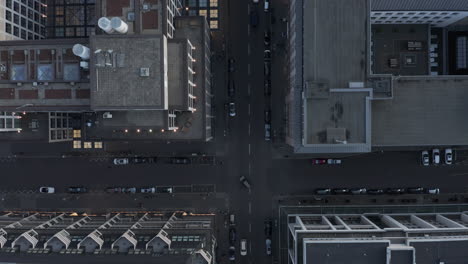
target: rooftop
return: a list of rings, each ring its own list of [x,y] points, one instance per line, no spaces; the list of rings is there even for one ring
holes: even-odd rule
[[[372,11],[403,11],[407,10],[430,11],[468,11],[468,2],[465,0],[389,0],[372,0]]]

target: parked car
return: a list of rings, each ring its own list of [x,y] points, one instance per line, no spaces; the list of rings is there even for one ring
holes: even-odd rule
[[[343,162],[339,159],[328,159],[327,162],[329,164],[340,164]]]
[[[232,57],[228,59],[228,68],[229,72],[234,72],[235,70],[235,62],[234,57],[233,59]]]
[[[156,192],[159,193],[173,193],[173,188],[169,186],[163,186],[161,187],[157,187]]]
[[[229,80],[228,95],[230,97],[234,97],[235,95],[235,83],[233,79],[231,79]]]
[[[124,188],[118,187],[108,187],[107,189],[106,187],[106,192],[109,193],[122,193]]]
[[[175,157],[173,158],[172,159],[172,163],[175,164],[190,164],[190,159],[185,157]]]
[[[140,192],[143,193],[154,193],[156,192],[156,188],[154,187],[144,187],[140,189]]]
[[[265,226],[265,236],[267,237],[271,237],[272,235],[272,221],[269,219],[264,222]]]
[[[271,95],[271,80],[267,78],[265,78],[264,81],[264,95],[267,96]]]
[[[234,102],[230,102],[229,105],[229,115],[232,117],[236,116],[236,109],[235,104]]]
[[[434,149],[433,148],[432,153],[433,164],[438,165],[440,162],[440,153],[439,149]]]
[[[71,186],[73,187],[69,187],[68,190],[69,193],[86,193],[88,191],[86,187],[80,186]]]
[[[320,189],[316,189],[315,192],[318,195],[327,195],[331,194],[331,189],[329,188],[318,188]]]
[[[427,150],[423,150],[425,151],[422,151],[421,157],[422,163],[424,166],[428,166],[429,164],[429,154]]]
[[[452,149],[448,148],[450,149],[445,149],[445,162],[447,165],[451,165],[452,163],[453,156],[452,155]]]
[[[265,139],[266,141],[270,141],[271,139],[271,125],[267,123],[266,125],[265,123]]]
[[[424,188],[422,187],[409,187],[408,189],[407,187],[407,192],[411,194],[419,194],[424,193]]]
[[[267,12],[269,11],[269,0],[264,0],[264,11]]]
[[[246,178],[245,176],[241,176],[240,178],[240,182],[247,188],[250,189],[251,187],[250,183],[249,182]]]
[[[236,229],[233,227],[232,226],[229,230],[229,240],[232,245],[234,245],[236,241]]]
[[[405,189],[403,188],[388,188],[386,191],[387,194],[401,194],[405,193]]]
[[[271,254],[271,239],[267,238],[265,242],[266,244],[266,253],[269,257]]]
[[[364,188],[352,188],[351,190],[350,188],[350,193],[355,195],[366,194],[367,192],[368,191]]]
[[[438,194],[440,193],[440,189],[438,188],[430,188],[426,189],[426,192],[429,194]]]
[[[132,193],[132,194],[136,193],[136,188],[134,187],[128,187],[126,188],[122,188],[122,192],[127,193]]]
[[[250,25],[255,28],[255,26],[256,28],[259,22],[259,17],[258,13],[256,9],[253,9],[250,13]]]
[[[113,161],[114,165],[125,165],[129,164],[129,159],[127,158],[115,158]]]
[[[332,190],[334,194],[347,194],[351,191],[349,189],[345,188],[336,188]]]
[[[240,252],[241,256],[246,256],[247,254],[247,241],[246,239],[242,239],[240,243]]]
[[[136,164],[149,163],[150,161],[150,159],[149,158],[139,157],[135,157],[130,159],[131,163]]]
[[[327,164],[327,159],[319,158],[317,159],[312,159],[312,164],[316,165],[320,165]]]
[[[229,260],[234,261],[235,259],[235,248],[234,246],[230,246],[229,249]]]
[[[380,189],[369,189],[368,191],[367,189],[367,194],[376,195],[384,194],[385,193],[384,190]]]
[[[39,190],[40,193],[46,193],[50,194],[55,193],[55,188],[53,187],[40,187]]]

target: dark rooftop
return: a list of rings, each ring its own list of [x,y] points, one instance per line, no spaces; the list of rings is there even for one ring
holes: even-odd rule
[[[468,1],[464,0],[372,0],[372,11],[402,11],[406,10],[429,11],[468,11]]]

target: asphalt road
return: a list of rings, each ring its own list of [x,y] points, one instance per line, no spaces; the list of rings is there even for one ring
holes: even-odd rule
[[[285,1],[272,1],[276,23],[270,25],[270,14],[264,12],[261,6],[254,6],[250,0],[225,1],[226,6],[220,7],[220,15],[229,19],[223,20],[224,38],[219,40],[225,44],[213,43],[217,53],[226,53],[222,60],[214,62],[215,106],[217,110],[215,141],[198,150],[198,143],[190,146],[174,143],[158,146],[164,155],[180,155],[194,152],[215,154],[219,163],[212,165],[177,165],[165,163],[113,166],[110,158],[96,159],[74,157],[56,158],[25,156],[9,159],[0,159],[0,169],[2,173],[2,181],[0,185],[0,206],[4,208],[64,208],[94,208],[141,207],[150,209],[175,207],[199,210],[228,210],[236,215],[236,226],[238,241],[243,238],[248,240],[248,254],[244,257],[237,254],[235,263],[275,263],[277,250],[276,231],[273,237],[273,256],[267,256],[265,252],[264,220],[277,216],[277,206],[273,200],[278,196],[292,194],[311,194],[316,187],[359,187],[374,188],[422,186],[440,188],[442,192],[466,192],[468,185],[468,167],[463,163],[451,166],[420,166],[419,152],[378,152],[344,158],[342,165],[312,165],[309,159],[295,159],[285,158],[279,149],[283,132],[284,70],[286,55],[281,46],[285,42],[280,33],[285,31],[285,24],[280,21],[287,10]],[[159,195],[147,198],[129,195],[108,195],[103,192],[107,186],[187,186],[207,184],[215,185],[216,194],[211,196],[192,194]],[[272,83],[272,94],[269,98],[264,96],[263,37],[265,28],[273,26]],[[35,194],[22,196],[7,193],[16,190],[37,190],[39,186],[55,186],[59,193],[65,193],[67,186],[86,185],[93,193],[80,197],[62,194],[49,196]],[[227,256],[228,241],[227,228],[223,228],[218,238],[220,263],[229,263]],[[272,110],[272,121],[273,141],[264,141],[264,111],[268,109]],[[227,94],[227,80],[230,76],[236,83],[235,98],[229,98]],[[255,8],[259,15],[259,25],[253,29],[249,24],[249,14]],[[236,102],[236,117],[229,117],[223,106],[230,101]],[[235,58],[235,71],[227,75],[227,60],[230,56]],[[246,176],[252,186],[250,191],[238,182],[241,175]],[[461,152],[457,160],[465,159]],[[236,248],[238,253],[240,247],[238,242]]]

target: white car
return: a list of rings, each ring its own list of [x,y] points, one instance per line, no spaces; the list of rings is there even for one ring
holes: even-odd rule
[[[259,2],[259,0],[253,0],[254,5],[255,4],[258,4]]]
[[[433,148],[432,153],[433,164],[438,165],[440,162],[440,153],[439,149],[434,149]]]
[[[327,162],[329,164],[340,164],[343,162],[339,159],[328,159]]]
[[[241,256],[246,256],[247,254],[247,241],[246,239],[242,239],[240,243],[240,252]]]
[[[129,163],[129,159],[127,158],[115,158],[113,161],[114,165],[127,165]]]
[[[452,149],[445,149],[445,162],[447,165],[451,165],[453,160],[452,153]]]
[[[429,164],[429,155],[428,151],[424,150],[426,151],[422,151],[422,155],[421,157],[422,163],[424,166],[428,166]]]
[[[39,190],[40,193],[48,193],[50,194],[55,193],[55,188],[53,187],[40,187]]]
[[[140,191],[142,193],[155,193],[156,190],[155,187],[143,187],[145,188],[141,188]]]
[[[438,194],[440,193],[440,189],[438,188],[428,188],[430,189],[426,189],[426,192],[429,194]]]

